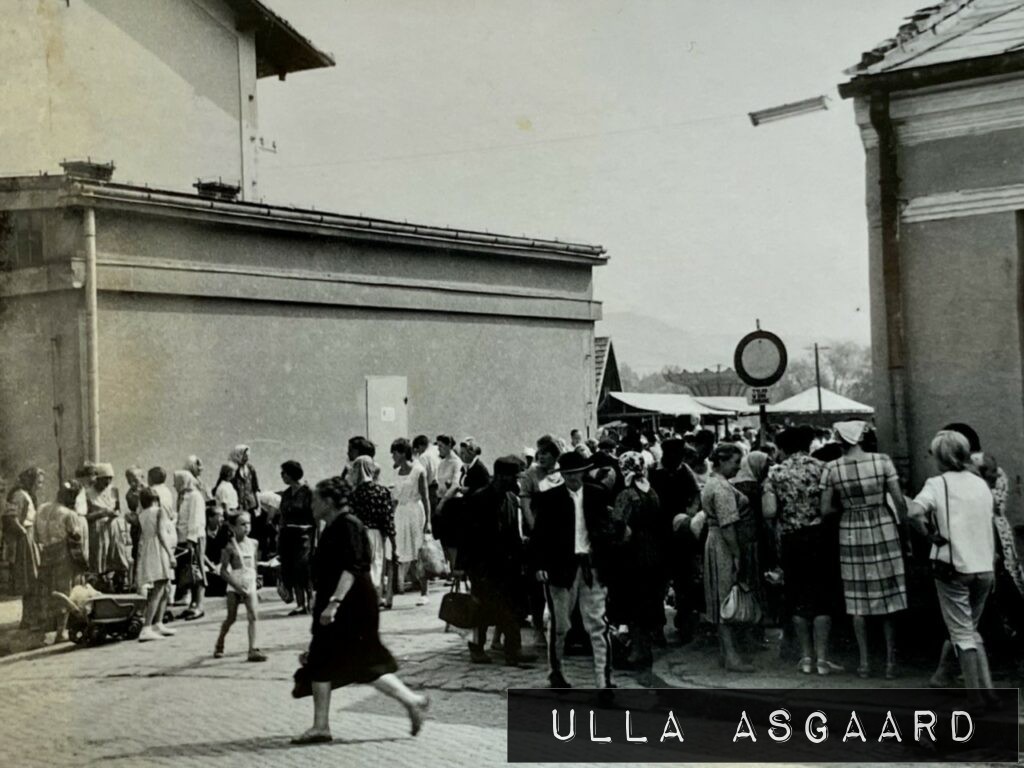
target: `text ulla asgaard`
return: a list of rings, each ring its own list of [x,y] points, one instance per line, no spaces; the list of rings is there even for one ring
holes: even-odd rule
[[[782,744],[791,740],[795,733],[790,712],[783,708],[773,710],[768,719],[767,739]],[[803,724],[803,735],[811,744],[822,744],[830,739],[827,714],[819,710],[808,715]],[[955,710],[951,713],[949,724],[952,741],[961,743],[969,741],[974,736],[974,722],[967,711]],[[915,710],[913,720],[913,740],[921,742],[925,733],[932,742],[936,742],[937,714],[929,710]],[[757,743],[760,736],[744,709],[740,716],[732,743]],[[561,733],[560,718],[558,709],[552,709],[552,733],[555,739],[564,742],[572,741],[576,736],[576,716],[574,708],[569,710],[567,733]],[[858,740],[867,744],[868,735],[856,711],[851,709],[841,743]],[[877,738],[877,742],[903,742],[904,734],[891,711],[887,711],[886,716]],[[670,709],[658,741],[677,740],[680,744],[685,741],[684,731],[674,713]],[[589,709],[589,739],[595,743],[612,743],[612,735],[598,735],[597,712]],[[631,743],[648,743],[648,736],[634,734],[630,710],[625,710],[625,741]]]

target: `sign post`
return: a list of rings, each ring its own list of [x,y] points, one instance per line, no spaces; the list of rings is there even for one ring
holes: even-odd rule
[[[734,366],[738,376],[746,383],[752,387],[751,403],[759,405],[760,425],[760,442],[762,446],[767,442],[767,433],[768,423],[766,406],[769,402],[768,388],[781,379],[787,367],[788,359],[786,347],[777,335],[761,329],[757,320],[757,330],[742,338],[736,348],[734,356]]]

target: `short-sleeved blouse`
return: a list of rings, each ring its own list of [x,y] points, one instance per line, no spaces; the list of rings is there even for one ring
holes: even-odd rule
[[[383,535],[390,537],[395,535],[395,524],[391,492],[386,487],[374,482],[365,482],[358,485],[351,495],[352,510],[356,517],[369,529],[379,530]]]
[[[781,463],[770,468],[764,487],[764,494],[772,493],[776,498],[778,505],[777,514],[782,532],[790,533],[821,523],[820,486],[824,463],[806,454],[795,454]]]
[[[898,481],[898,476],[894,465],[890,457],[884,454],[869,453],[859,458],[844,457],[827,463],[821,475],[820,487],[823,492],[838,491],[844,510],[879,507],[885,504],[886,486],[891,481]]]
[[[726,480],[717,475],[712,474],[708,479],[701,494],[702,506],[706,514],[709,526],[722,527],[739,522],[745,515],[749,503],[747,497],[733,486]]]

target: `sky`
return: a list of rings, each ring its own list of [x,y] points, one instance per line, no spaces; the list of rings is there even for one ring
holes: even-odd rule
[[[607,314],[636,313],[695,333],[743,336],[755,321],[779,334],[868,341],[867,232],[864,205],[864,156],[850,101],[840,100],[835,88],[862,53],[890,35],[925,0],[466,0],[271,0],[270,5],[337,60],[337,67],[260,81],[260,133],[278,151],[259,153],[261,194],[270,201],[421,223],[602,244],[611,262],[595,271],[595,294]],[[747,112],[823,94],[830,96],[829,110],[754,128]]]

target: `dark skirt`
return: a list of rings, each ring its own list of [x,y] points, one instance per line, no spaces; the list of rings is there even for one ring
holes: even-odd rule
[[[339,607],[334,621],[328,626],[321,626],[319,619],[330,595],[318,593],[312,621],[312,638],[305,663],[294,675],[293,697],[300,698],[312,695],[312,682],[330,682],[332,689],[355,683],[370,683],[385,674],[397,672],[398,666],[393,656],[381,642],[379,636],[379,617],[376,592],[368,574],[360,574]]]
[[[31,538],[18,527],[13,517],[6,515],[3,519],[3,546],[10,565],[11,580],[10,587],[10,594],[18,596],[31,596],[38,569],[38,552]]]
[[[280,537],[280,550],[278,554],[281,562],[281,579],[289,589],[307,591],[311,589],[311,582],[310,563],[313,547],[313,530],[288,526],[284,526],[281,530]]]
[[[837,533],[834,526],[819,524],[783,534],[781,541],[781,556],[785,582],[784,587],[785,610],[787,615],[812,619],[817,616],[830,615],[838,612],[837,596],[840,592]]]

